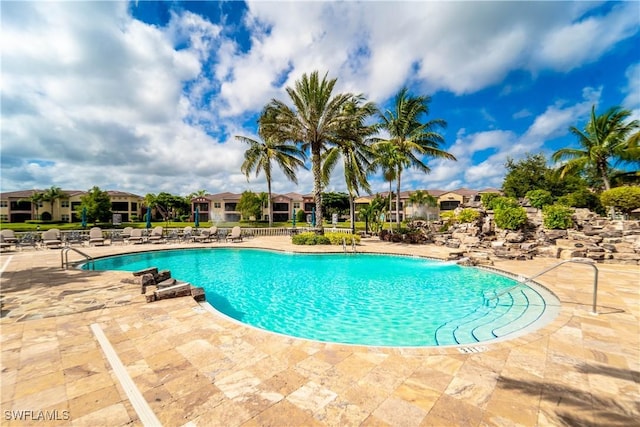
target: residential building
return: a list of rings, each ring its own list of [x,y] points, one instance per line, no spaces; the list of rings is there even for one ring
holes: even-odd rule
[[[30,201],[34,194],[43,193],[47,190],[26,190],[0,193],[0,222],[22,222],[39,219],[44,221],[65,222],[81,222],[78,208],[81,204],[81,198],[88,192],[76,190],[62,190],[63,197],[57,199],[51,202],[47,201],[41,201],[37,203]],[[139,217],[144,199],[140,196],[130,193],[118,191],[107,191],[111,201],[111,209],[113,214],[118,215],[122,222],[127,222]]]

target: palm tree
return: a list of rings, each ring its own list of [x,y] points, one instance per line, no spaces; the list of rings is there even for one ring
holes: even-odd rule
[[[54,218],[54,203],[56,200],[68,198],[67,194],[62,191],[60,187],[53,186],[46,190],[43,194],[41,200],[45,201],[50,202],[51,207],[51,211],[52,221]]]
[[[409,194],[409,202],[417,206],[417,207],[424,206],[434,207],[437,206],[437,199],[426,191],[421,190],[417,190],[414,192]]]
[[[578,138],[580,148],[562,148],[553,153],[552,158],[553,162],[567,161],[560,167],[561,177],[569,173],[582,172],[594,167],[606,190],[610,190],[611,186],[610,181],[611,163],[622,160],[637,160],[637,133],[632,133],[640,127],[640,123],[637,119],[629,122],[624,121],[631,115],[630,111],[615,107],[611,108],[601,115],[596,117],[595,104],[592,108],[591,117],[584,130],[580,130],[572,126],[569,131]]]
[[[274,110],[269,120],[264,123],[265,136],[269,136],[277,141],[291,141],[300,144],[302,149],[311,153],[311,162],[314,181],[314,194],[317,222],[316,227],[319,233],[323,232],[322,196],[323,186],[321,165],[322,161],[321,154],[350,119],[345,107],[348,102],[353,99],[353,94],[343,93],[331,96],[337,79],[327,79],[327,73],[321,80],[317,71],[313,71],[310,75],[304,74],[295,83],[294,87],[287,87],[286,91],[293,104],[292,108],[280,101],[273,99],[266,108]]]
[[[340,157],[343,159],[344,175],[349,199],[351,230],[355,234],[355,211],[354,202],[355,196],[359,195],[360,188],[370,194],[371,190],[368,182],[367,175],[371,168],[372,160],[374,156],[368,138],[377,131],[375,126],[365,125],[365,121],[374,114],[376,109],[374,104],[370,102],[361,105],[363,98],[355,97],[345,105],[345,112],[350,115],[351,121],[346,123],[344,127],[338,131],[337,138],[333,141],[336,145],[324,152],[322,158],[322,168],[323,184],[328,185],[331,173],[337,164]]]
[[[39,205],[43,200],[44,202],[44,193],[38,191],[34,191],[29,197],[22,199],[19,200],[19,202],[30,202],[35,210],[36,220],[39,220]]]
[[[390,142],[378,142],[373,146],[375,158],[372,164],[372,170],[381,169],[384,180],[389,182],[388,204],[389,218],[390,226],[391,228],[391,223],[392,199],[393,195],[392,184],[397,178],[397,172],[399,168],[404,169],[410,165],[406,157],[402,156],[397,146]]]
[[[241,167],[241,171],[245,174],[248,180],[251,172],[255,170],[256,176],[263,170],[267,182],[269,219],[269,227],[272,227],[273,223],[272,189],[271,190],[272,176],[272,163],[274,162],[282,171],[287,178],[297,185],[297,178],[295,173],[298,167],[304,167],[304,153],[294,145],[284,140],[278,140],[273,136],[265,133],[265,125],[269,125],[274,119],[275,110],[267,107],[263,112],[259,120],[259,124],[258,133],[262,140],[256,140],[242,136],[235,136],[239,140],[250,145],[244,155],[244,161]]]
[[[442,119],[435,119],[424,122],[421,121],[421,116],[428,114],[431,98],[425,95],[421,96],[413,96],[409,94],[407,88],[403,88],[395,97],[393,109],[378,113],[381,120],[380,127],[388,132],[388,139],[379,141],[393,144],[398,148],[399,156],[404,160],[397,165],[396,174],[397,189],[396,196],[396,217],[397,227],[400,228],[400,197],[402,172],[408,164],[429,174],[430,169],[424,162],[424,156],[453,160],[457,160],[453,155],[439,148],[439,146],[444,140],[443,136],[434,130],[438,127],[445,127],[447,122]]]

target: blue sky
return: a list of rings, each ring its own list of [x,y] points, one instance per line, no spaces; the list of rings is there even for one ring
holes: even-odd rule
[[[335,91],[361,93],[384,109],[404,85],[413,93],[432,95],[429,117],[447,120],[444,148],[457,156],[458,162],[429,160],[430,174],[408,169],[403,176],[402,190],[500,187],[507,158],[521,159],[527,153],[550,152],[575,143],[568,126],[584,126],[594,104],[599,112],[617,104],[632,111],[634,118],[640,118],[640,2],[247,2],[1,2],[1,191],[56,186],[84,191],[95,185],[103,189],[127,191],[143,195],[162,191],[185,195],[201,189],[211,192],[266,191],[264,176],[247,178],[239,171],[245,147],[233,135],[255,136],[255,121],[262,107],[272,98],[288,101],[284,90],[303,74],[316,70],[338,79]],[[297,187],[277,172],[272,185],[275,192],[311,192],[312,173],[301,170]],[[341,169],[337,169],[327,190],[344,191]],[[378,174],[370,177],[374,191],[384,191],[389,187]]]

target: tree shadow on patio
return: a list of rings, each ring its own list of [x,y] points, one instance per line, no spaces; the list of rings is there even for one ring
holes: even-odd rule
[[[623,396],[615,395],[608,397],[595,395],[591,392],[579,389],[566,384],[548,383],[540,381],[524,381],[500,376],[497,386],[504,389],[520,391],[535,396],[541,396],[541,402],[547,402],[553,405],[546,405],[546,409],[554,408],[553,413],[546,413],[550,417],[556,417],[557,425],[580,426],[597,426],[601,425],[626,427],[632,425],[637,425],[637,421],[640,414],[640,404],[635,400],[635,396],[629,396],[626,401]],[[588,364],[583,364],[581,369],[595,373],[606,372],[617,378],[623,372],[617,372],[588,367]]]

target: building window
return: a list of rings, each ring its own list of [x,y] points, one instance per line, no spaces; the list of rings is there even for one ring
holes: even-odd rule
[[[0,201],[0,207],[4,207],[4,208],[8,207],[8,201],[4,200],[6,201]]]
[[[0,220],[4,222],[8,222],[9,221],[8,216],[9,215],[3,214],[0,215]]]
[[[298,202],[294,202],[293,204],[293,208],[295,209],[299,209],[300,207],[300,203]]]
[[[62,200],[61,203],[61,207],[64,208],[69,208],[70,204],[71,203],[67,200]]]
[[[214,202],[214,208],[219,209],[221,208],[221,203],[219,202]]]
[[[61,216],[61,220],[64,222],[70,222],[70,216],[67,214],[62,214]]]
[[[135,202],[131,202],[131,211],[137,212],[136,211],[138,210],[137,203]]]

